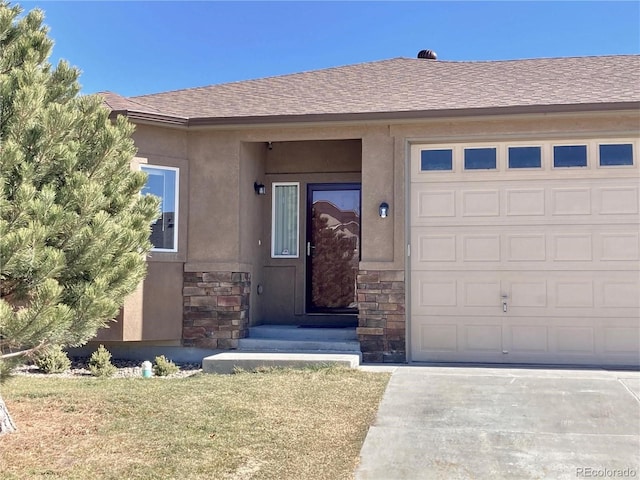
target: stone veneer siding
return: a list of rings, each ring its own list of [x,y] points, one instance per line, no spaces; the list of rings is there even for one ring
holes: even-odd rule
[[[213,272],[185,272],[183,288],[183,326],[182,341],[184,346],[217,349],[233,349],[238,347],[238,340],[247,336],[248,332],[249,319],[250,273],[241,272],[215,271]]]
[[[405,276],[404,271],[395,271],[361,270],[357,277],[357,292],[359,313],[357,330],[364,362],[406,362],[405,340],[406,336],[405,293]]]

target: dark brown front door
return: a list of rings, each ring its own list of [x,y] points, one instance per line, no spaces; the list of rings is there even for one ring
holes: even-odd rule
[[[359,266],[360,254],[360,184],[308,184],[307,207],[307,241],[306,245],[307,265],[307,313],[357,313],[356,278]]]

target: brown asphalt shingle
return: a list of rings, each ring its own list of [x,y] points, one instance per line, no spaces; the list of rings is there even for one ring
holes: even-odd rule
[[[640,101],[640,55],[621,55],[617,56],[582,57],[472,62],[455,62],[400,58],[272,77],[134,97],[112,101],[112,109],[165,115],[193,119],[320,115],[433,111],[552,105],[603,104]]]

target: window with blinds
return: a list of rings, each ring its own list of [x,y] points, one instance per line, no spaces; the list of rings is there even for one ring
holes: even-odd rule
[[[272,207],[272,258],[297,258],[299,255],[299,183],[295,182],[278,182],[273,184]]]

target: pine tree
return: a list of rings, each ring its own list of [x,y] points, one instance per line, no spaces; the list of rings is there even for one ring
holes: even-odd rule
[[[44,13],[36,8],[23,16],[21,7],[4,2],[0,4],[0,382],[7,377],[15,363],[50,345],[78,346],[84,343],[116,316],[126,296],[134,290],[146,273],[145,257],[150,248],[150,224],[158,213],[157,198],[139,195],[146,180],[144,173],[132,171],[129,164],[136,151],[132,140],[133,126],[122,117],[112,121],[99,96],[79,95],[78,70],[61,61],[54,69],[48,62],[53,43],[43,22]],[[14,428],[0,396],[0,434]]]

